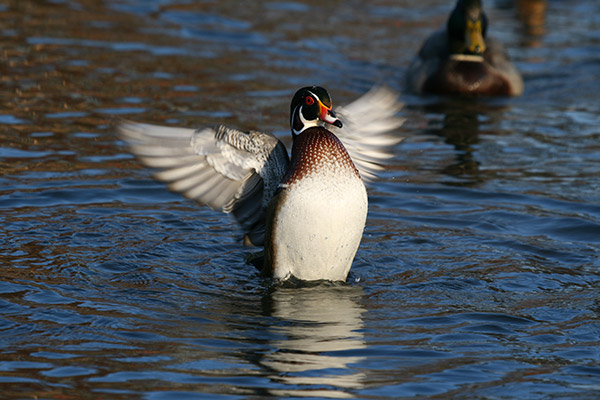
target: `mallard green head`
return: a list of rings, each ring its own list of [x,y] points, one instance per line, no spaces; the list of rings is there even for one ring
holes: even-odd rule
[[[447,22],[447,30],[450,43],[450,50],[451,54],[459,54],[482,55],[486,49],[485,38],[487,27],[487,18],[483,10],[481,0],[458,0],[458,1]]]

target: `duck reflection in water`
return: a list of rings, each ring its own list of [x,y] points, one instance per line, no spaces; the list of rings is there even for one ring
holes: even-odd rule
[[[455,160],[444,167],[440,172],[451,177],[461,179],[461,181],[474,184],[480,182],[479,169],[479,165],[474,156],[474,150],[473,146],[479,142],[479,136],[480,114],[466,105],[466,106],[454,104],[437,104],[425,107],[426,114],[442,114],[441,127],[439,120],[432,119],[426,133],[444,138],[446,143],[453,146],[456,153]]]
[[[486,125],[486,121],[501,117],[503,112],[509,107],[503,102],[485,102],[480,99],[461,98],[459,99],[447,99],[425,106],[423,111],[428,117],[429,123],[424,133],[444,138],[444,142],[454,147],[455,157],[453,161],[447,161],[440,171],[444,174],[454,179],[458,179],[461,185],[475,185],[481,183],[486,177],[480,173],[480,165],[475,154],[481,133],[495,135],[499,133],[488,130],[481,125]]]
[[[267,370],[269,375],[274,382],[283,384],[280,389],[272,389],[273,394],[279,396],[316,396],[330,398],[341,398],[354,397],[348,390],[363,388],[365,375],[361,372],[353,369],[350,365],[361,362],[365,358],[355,351],[366,348],[362,332],[363,326],[361,299],[363,294],[361,287],[341,284],[321,283],[317,285],[298,287],[277,287],[264,298],[266,310],[280,322],[269,327],[269,337],[277,338],[271,342],[271,347],[276,350],[265,355],[258,363]]]

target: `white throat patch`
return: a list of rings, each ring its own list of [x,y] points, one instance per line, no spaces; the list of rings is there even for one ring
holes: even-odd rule
[[[294,111],[292,115],[292,122],[291,120],[292,131],[294,135],[298,135],[308,128],[319,126],[319,119],[311,120],[309,120],[305,119],[302,113],[302,105],[298,105]],[[302,123],[302,128],[299,130],[294,129],[294,125],[293,120],[296,113],[298,114]]]

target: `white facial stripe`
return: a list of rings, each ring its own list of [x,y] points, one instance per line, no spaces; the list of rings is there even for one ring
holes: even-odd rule
[[[300,105],[294,110],[298,110],[298,114],[302,123],[302,127],[299,131],[292,128],[292,129],[293,133],[297,135],[301,133],[305,130],[311,127],[319,126],[319,121],[318,119],[312,120],[308,120],[303,117],[302,110],[302,105]],[[292,122],[292,126],[293,128],[293,120]],[[295,111],[294,116],[296,113]]]
[[[291,115],[291,118],[290,125],[292,128],[293,133],[296,134],[300,132],[296,132],[293,127],[294,127],[294,118],[298,110],[298,107],[301,107],[299,104],[294,110]]]

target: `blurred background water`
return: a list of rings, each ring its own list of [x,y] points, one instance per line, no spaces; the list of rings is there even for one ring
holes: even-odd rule
[[[297,88],[313,83],[327,87],[336,104],[346,104],[378,82],[403,90],[403,72],[427,35],[445,23],[453,0],[298,1],[86,0],[0,0],[0,397],[7,399],[231,399],[272,397],[486,399],[597,399],[600,389],[600,3],[592,0],[487,0],[484,5],[491,20],[489,33],[504,42],[525,79],[525,95],[514,99],[461,99],[403,94],[405,123],[397,134],[407,138],[396,149],[390,168],[369,187],[370,208],[365,235],[347,283],[278,287],[263,279],[243,261],[248,252],[232,219],[168,192],[124,150],[111,125],[119,116],[143,122],[194,127],[218,124],[273,132],[289,144],[289,101]]]

